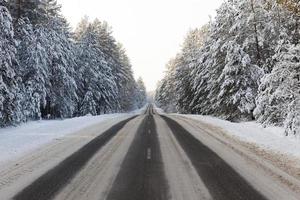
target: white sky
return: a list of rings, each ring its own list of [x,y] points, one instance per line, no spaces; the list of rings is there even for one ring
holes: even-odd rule
[[[143,78],[148,91],[155,90],[157,82],[162,78],[165,70],[165,65],[180,49],[180,45],[189,29],[199,27],[203,25],[209,21],[209,16],[214,16],[216,10],[224,0],[58,0],[62,5],[62,12],[74,28],[84,15],[89,16],[91,20],[96,17],[103,21],[107,21],[113,28],[113,34],[117,40],[121,42],[127,50],[127,54],[131,60],[133,66],[133,70],[136,78],[140,76]]]

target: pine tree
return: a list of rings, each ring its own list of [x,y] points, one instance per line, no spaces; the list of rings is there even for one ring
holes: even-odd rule
[[[66,24],[58,18],[59,19],[54,20],[44,29],[46,37],[44,43],[44,47],[47,53],[48,61],[49,76],[50,84],[47,89],[46,104],[42,110],[43,118],[49,115],[52,117],[57,117],[61,118],[72,117],[76,109],[77,95],[76,93],[77,87],[76,83],[74,79],[75,75],[75,64],[76,66],[74,47],[69,37],[69,33],[65,31],[68,29]]]
[[[195,64],[199,56],[199,50],[203,45],[207,35],[208,31],[208,27],[207,25],[199,29],[191,30],[188,34],[184,41],[181,53],[177,55],[175,59],[176,63],[175,72],[175,76],[174,74],[176,80],[175,85],[176,94],[177,94],[176,100],[176,104],[177,110],[181,113],[191,113],[191,107],[190,105],[193,98],[192,83],[192,79],[190,78],[194,75],[191,74],[193,69],[197,67]]]
[[[241,47],[234,42],[228,42],[225,46],[227,54],[225,62],[226,64],[218,80],[217,81],[220,86],[220,92],[217,97],[215,104],[219,110],[215,112],[218,115],[223,117],[227,119],[236,120],[246,119],[251,120],[253,111],[255,107],[255,100],[257,93],[258,84],[263,72],[259,67],[251,63],[251,60],[248,54],[245,53]]]
[[[279,4],[279,7],[282,7],[280,11],[281,11],[280,15],[282,16],[281,20],[285,30],[284,30],[286,33],[286,37],[289,38],[290,43],[295,44],[299,44],[300,38],[300,32],[299,28],[300,22],[300,2],[297,0],[277,0],[276,3]]]
[[[96,115],[97,113],[96,108],[96,104],[93,97],[93,92],[92,94],[91,89],[89,89],[87,93],[86,93],[82,102],[82,105],[80,107],[80,115],[89,115],[87,114]]]
[[[273,58],[275,61],[275,65],[271,73],[265,75],[260,86],[259,94],[257,98],[257,107],[255,110],[255,115],[258,121],[264,124],[271,124],[281,126],[285,125],[287,129],[287,133],[293,133],[297,132],[299,123],[299,115],[300,77],[300,45],[283,44],[279,48],[277,54]]]
[[[120,62],[119,69],[119,73],[118,80],[117,80],[119,84],[118,89],[119,93],[118,95],[120,106],[121,111],[130,111],[139,107],[135,103],[135,94],[137,87],[135,80],[133,76],[132,67],[129,59],[124,48],[123,48],[121,44],[118,44],[118,52],[119,50],[118,56],[119,64]]]
[[[40,42],[44,40],[43,35],[38,28],[35,32],[31,24],[27,18],[23,19],[21,18],[18,22],[16,27],[17,51],[17,56],[19,64],[18,76],[22,78],[22,88],[19,93],[23,93],[22,109],[24,113],[24,121],[40,119],[41,115],[41,111],[40,106],[45,105],[46,97],[46,87],[49,82],[49,77],[47,55],[45,50],[42,46]]]
[[[79,23],[78,23],[74,33],[74,36],[75,40],[79,41],[84,35],[89,25],[89,18],[86,16],[84,16]]]
[[[287,118],[285,121],[284,126],[285,130],[285,134],[286,136],[291,135],[299,135],[300,133],[300,101],[299,94],[296,99],[291,102],[288,108],[288,113]]]
[[[259,26],[256,19],[262,15],[255,10],[253,1],[230,1],[223,4],[218,11],[218,14],[214,22],[210,25],[209,36],[205,43],[204,47],[200,50],[194,66],[196,66],[191,73],[195,76],[192,90],[195,94],[190,104],[192,108],[191,112],[194,113],[208,114],[222,117],[231,120],[248,119],[252,119],[252,112],[255,107],[255,99],[260,77],[262,73],[261,69],[256,65],[261,63],[262,55],[260,44]],[[251,26],[246,25],[250,22]]]
[[[191,112],[201,114],[217,115],[219,108],[216,104],[217,99],[216,98],[219,94],[221,89],[218,80],[222,72],[225,65],[226,53],[222,47],[226,42],[230,36],[228,33],[228,31],[232,26],[234,22],[235,10],[230,3],[227,2],[222,4],[218,11],[215,21],[210,24],[209,29],[209,36],[206,41],[202,49],[200,50],[199,55],[200,55],[196,62],[195,67],[192,72],[194,76],[192,85],[193,85],[194,96],[190,104],[192,108]]]
[[[17,77],[14,69],[17,64],[15,56],[16,53],[14,35],[13,31],[12,20],[7,8],[0,6],[0,126],[13,125],[17,120],[18,122],[21,114],[20,111],[20,106],[16,100],[16,96],[18,87],[16,79]]]
[[[175,79],[174,70],[176,66],[176,62],[173,58],[168,62],[167,67],[167,71],[164,77],[160,83],[159,84],[155,93],[155,103],[166,112],[177,112],[176,105],[176,93],[174,85]]]
[[[47,24],[51,18],[56,17],[59,15],[60,9],[60,5],[58,5],[56,0],[9,0],[8,2],[8,6],[12,16],[13,16],[14,21],[16,22],[21,18],[28,18],[30,22],[34,25],[36,25]]]
[[[137,83],[137,95],[136,95],[138,108],[140,108],[145,105],[147,100],[146,97],[147,99],[146,89],[142,78],[140,78],[142,77],[138,78]]]
[[[224,2],[218,10],[216,18],[210,22],[204,42],[200,47],[196,47],[197,41],[193,39],[192,34],[185,40],[185,44],[181,51],[169,65],[165,76],[158,86],[155,97],[157,104],[167,111],[178,111],[182,113],[193,113],[216,116],[235,121],[244,120],[251,120],[254,114],[258,121],[265,124],[272,124],[286,127],[286,134],[299,134],[299,115],[300,111],[299,98],[299,44],[300,33],[299,28],[300,21],[299,0],[230,0]]]
[[[81,77],[77,78],[77,82],[79,90],[78,94],[82,102],[85,95],[88,91],[88,89],[92,89],[94,100],[96,102],[97,114],[108,113],[116,111],[117,93],[116,94],[117,89],[113,74],[111,69],[107,62],[106,62],[104,53],[101,51],[99,41],[98,27],[92,24],[89,25],[79,41],[78,55],[77,60]]]
[[[41,118],[62,118],[71,117],[75,115],[99,114],[133,110],[145,102],[145,88],[141,82],[137,83],[134,79],[131,64],[124,48],[117,43],[108,24],[97,20],[91,23],[84,19],[75,33],[74,38],[67,22],[60,14],[60,7],[55,0],[0,0],[0,87],[0,126],[4,126]]]

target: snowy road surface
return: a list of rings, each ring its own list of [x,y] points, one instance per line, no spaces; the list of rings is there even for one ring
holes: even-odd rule
[[[7,162],[0,170],[0,199],[31,200],[46,200],[50,199],[65,200],[166,200],[206,200],[210,199],[221,200],[300,200],[299,190],[300,184],[298,179],[260,159],[255,155],[236,145],[228,145],[228,139],[219,134],[217,137],[210,133],[213,127],[204,126],[194,120],[178,116],[159,114],[155,108],[150,105],[143,114],[132,116],[113,122],[105,127],[101,123],[93,125],[62,139],[54,141],[14,161]]]

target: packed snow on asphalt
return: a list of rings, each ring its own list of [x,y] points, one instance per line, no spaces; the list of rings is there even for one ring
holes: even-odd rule
[[[59,120],[47,120],[33,121],[14,127],[0,128],[0,165],[6,161],[15,159],[54,140],[56,140],[65,136],[71,135],[86,127],[101,123],[104,124],[112,120],[119,120],[131,116],[135,114],[139,114],[145,110],[145,107],[130,113],[104,114],[106,115],[92,116],[90,115],[81,117],[77,117],[69,119]]]

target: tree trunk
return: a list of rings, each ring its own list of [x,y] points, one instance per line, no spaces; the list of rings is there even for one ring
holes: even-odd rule
[[[22,1],[23,0],[17,0],[17,5],[18,3],[17,7],[18,11],[17,9],[17,22],[18,20],[19,19],[21,18],[21,9],[22,5],[21,7]]]
[[[255,15],[254,4],[253,0],[251,0],[251,8],[254,18],[254,22],[253,27],[254,25],[255,39],[257,55],[257,61],[259,62],[257,62],[259,66],[261,63],[261,55],[259,45],[258,34],[257,27],[257,23]]]

